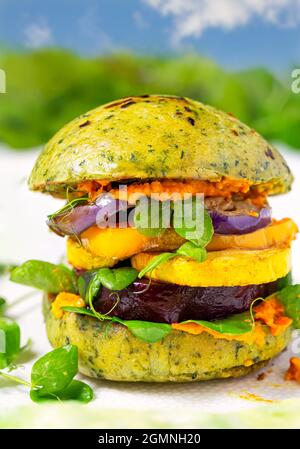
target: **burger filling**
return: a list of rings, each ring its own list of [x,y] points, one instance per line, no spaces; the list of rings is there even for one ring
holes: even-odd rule
[[[215,182],[169,180],[140,183],[128,181],[122,185],[103,181],[82,182],[72,194],[72,199],[61,209],[47,218],[51,230],[67,238],[67,257],[74,270],[71,275],[64,273],[65,280],[56,288],[48,289],[52,312],[57,319],[62,319],[65,313],[79,313],[126,326],[135,336],[151,343],[158,341],[172,331],[194,333],[209,332],[217,338],[246,339],[263,343],[265,328],[275,336],[285,331],[292,324],[298,328],[299,293],[298,286],[290,286],[290,247],[298,228],[291,219],[273,220],[267,200],[268,186],[255,186],[246,181],[235,181],[225,178]],[[31,284],[19,267],[13,276],[16,282]],[[56,279],[63,267],[52,267],[51,280]],[[45,265],[35,269],[45,270]]]

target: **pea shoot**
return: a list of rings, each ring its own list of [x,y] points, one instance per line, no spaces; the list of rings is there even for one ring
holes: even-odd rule
[[[20,352],[20,329],[17,323],[9,318],[1,317],[0,320],[0,369],[6,368],[14,362]]]
[[[19,378],[6,372],[0,372],[0,376],[21,384],[30,388],[30,396],[33,401],[38,403],[48,401],[60,401],[71,400],[86,403],[90,402],[93,398],[93,391],[90,386],[85,383],[74,378],[78,372],[78,350],[76,346],[72,345],[67,345],[53,350],[42,357],[35,362],[32,368],[30,382]]]
[[[151,273],[155,268],[173,258],[177,256],[186,257],[193,259],[200,263],[204,262],[207,258],[207,253],[205,246],[211,241],[214,231],[212,220],[202,204],[197,203],[197,198],[193,197],[185,201],[187,203],[177,202],[173,202],[174,213],[172,216],[172,224],[176,233],[188,241],[182,245],[173,253],[168,252],[162,253],[151,260],[139,273],[138,277],[141,278],[149,272]],[[197,219],[202,213],[203,221],[199,223]]]

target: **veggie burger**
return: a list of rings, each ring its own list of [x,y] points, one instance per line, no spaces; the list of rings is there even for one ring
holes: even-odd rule
[[[258,134],[231,115],[187,98],[153,95],[136,96],[109,103],[82,115],[68,124],[53,137],[39,156],[29,180],[30,189],[43,192],[66,200],[66,205],[48,217],[47,223],[51,231],[66,239],[68,266],[33,260],[13,269],[11,280],[44,290],[44,312],[48,337],[53,347],[70,343],[78,346],[80,371],[89,376],[119,381],[192,381],[242,376],[264,365],[287,346],[293,328],[300,327],[300,287],[291,285],[291,243],[297,232],[297,226],[290,218],[272,217],[267,196],[289,192],[293,179],[289,168],[278,151]]]

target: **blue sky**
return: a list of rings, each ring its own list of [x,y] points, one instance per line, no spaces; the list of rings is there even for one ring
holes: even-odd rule
[[[260,65],[278,71],[286,70],[294,64],[300,63],[300,0],[137,0],[0,0],[0,44],[11,47],[24,48],[37,48],[47,46],[60,46],[68,48],[87,56],[121,50],[150,54],[182,53],[192,51],[214,59],[226,67],[235,69]]]

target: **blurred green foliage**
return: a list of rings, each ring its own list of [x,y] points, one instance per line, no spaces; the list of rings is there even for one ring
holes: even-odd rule
[[[256,69],[233,73],[224,70],[211,61],[195,55],[176,57],[156,57],[122,54],[86,59],[64,50],[48,50],[50,49],[24,53],[6,52],[0,56],[0,67],[6,71],[7,83],[7,94],[0,96],[0,140],[13,148],[27,148],[36,146],[45,142],[64,124],[78,115],[101,104],[124,96],[148,93],[162,93],[189,96],[230,112],[263,134],[268,139],[279,140],[300,149],[300,96],[292,93],[290,87],[290,79],[285,83],[277,79],[265,69]]]

